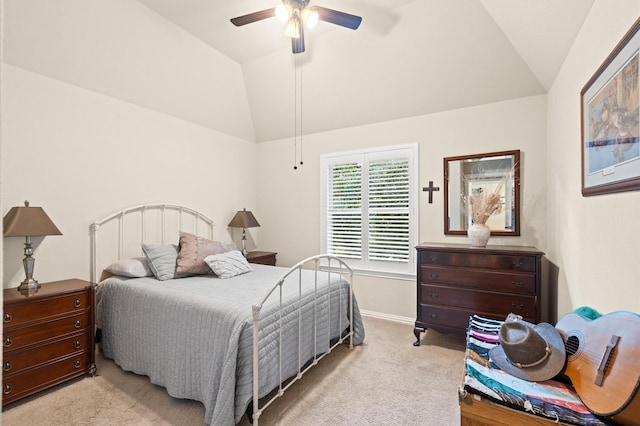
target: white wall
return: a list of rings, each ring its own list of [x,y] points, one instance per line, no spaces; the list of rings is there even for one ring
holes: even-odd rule
[[[640,238],[640,191],[585,197],[581,196],[581,172],[580,91],[640,15],[640,2],[632,0],[616,1],[599,0],[595,2],[548,96],[548,128],[547,135],[548,167],[547,186],[548,257],[555,266],[558,285],[558,311],[560,315],[581,306],[588,305],[603,313],[620,310],[640,311],[640,255],[638,249]]]
[[[444,236],[443,185],[443,157],[517,149],[521,149],[522,197],[522,228],[520,237],[492,237],[490,244],[535,246],[544,251],[546,244],[546,213],[544,201],[546,197],[546,148],[545,144],[546,114],[546,96],[542,95],[476,107],[303,136],[302,148],[304,165],[293,171],[294,144],[292,139],[278,140],[259,144],[259,204],[261,208],[260,249],[277,251],[279,264],[290,265],[302,258],[318,253],[320,246],[319,224],[320,218],[319,156],[324,153],[338,152],[362,148],[412,143],[419,143],[419,186],[426,186],[431,179],[442,191],[435,193],[433,204],[428,204],[428,194],[422,191],[419,197],[419,242],[449,242],[468,243],[465,236]],[[367,311],[381,313],[389,317],[410,321],[416,319],[416,280],[397,280],[359,276],[354,279],[361,308]]]
[[[216,221],[215,238],[229,242],[232,237],[227,226],[235,211],[245,206],[259,215],[255,185],[257,178],[257,160],[255,144],[194,124],[5,64],[4,69],[2,147],[1,171],[3,216],[10,207],[21,205],[26,198],[35,206],[42,206],[64,235],[35,238],[36,260],[35,278],[42,282],[74,277],[89,279],[89,226],[91,222],[125,207],[151,202],[170,202],[196,208]],[[24,278],[21,261],[24,240],[20,238],[4,238],[4,287],[14,287]]]
[[[42,206],[64,235],[34,238],[36,264],[34,277],[41,282],[75,277],[89,280],[89,224],[125,207],[151,202],[163,202],[186,205],[201,211],[215,220],[215,239],[239,243],[240,235],[226,227],[236,210],[245,207],[260,215],[257,204],[257,155],[242,73],[240,66],[137,1],[84,2],[75,0],[4,0],[3,58],[1,151],[0,170],[2,214],[28,200],[35,206]],[[24,239],[3,238],[3,287],[15,287],[24,277],[22,263]],[[258,232],[251,230],[249,248],[254,248]]]

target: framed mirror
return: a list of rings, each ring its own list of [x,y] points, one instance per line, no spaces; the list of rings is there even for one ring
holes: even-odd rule
[[[491,230],[491,235],[506,236],[520,236],[520,150],[497,152],[444,158],[444,233],[450,235],[466,235],[473,218],[472,203],[480,197],[490,195],[496,200],[497,206],[486,220],[486,224]]]

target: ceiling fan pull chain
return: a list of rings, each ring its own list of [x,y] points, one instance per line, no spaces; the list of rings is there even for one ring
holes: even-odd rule
[[[303,81],[303,64],[300,67],[300,160],[299,164],[303,166],[302,154],[303,156],[303,86],[304,88]]]
[[[296,165],[297,159],[297,70],[298,66],[297,57],[294,57],[294,121],[294,132],[293,136],[294,140],[294,164],[293,169],[297,171],[297,163]]]

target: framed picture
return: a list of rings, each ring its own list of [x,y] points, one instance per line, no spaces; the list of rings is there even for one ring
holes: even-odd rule
[[[640,19],[639,18],[609,56],[583,88],[581,92],[581,111],[582,195],[586,196],[634,190],[640,190],[639,90],[640,32]]]

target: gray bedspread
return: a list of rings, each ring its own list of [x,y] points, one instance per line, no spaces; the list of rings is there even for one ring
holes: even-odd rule
[[[228,279],[219,279],[212,275],[159,281],[154,278],[129,278],[113,277],[101,282],[97,288],[97,325],[102,331],[102,349],[105,356],[112,359],[125,370],[149,376],[153,383],[165,387],[171,396],[201,401],[205,407],[205,422],[218,426],[232,425],[239,422],[252,398],[252,337],[252,305],[260,300],[288,269],[254,264],[252,272]],[[297,272],[285,282],[283,296],[285,306],[280,317],[278,292],[265,303],[260,318],[259,369],[261,398],[278,385],[280,376],[278,364],[278,323],[283,322],[283,379],[297,374],[299,363],[303,364],[317,354],[326,352],[330,339],[339,336],[349,325],[348,284],[336,274],[331,274],[331,292],[327,291],[328,273],[319,272],[318,298],[313,302],[313,271],[302,270],[302,316],[298,316],[299,294]],[[364,328],[354,297],[354,345],[364,341]],[[315,349],[313,328],[314,318],[318,326]],[[298,337],[299,323],[303,331],[299,352]]]

